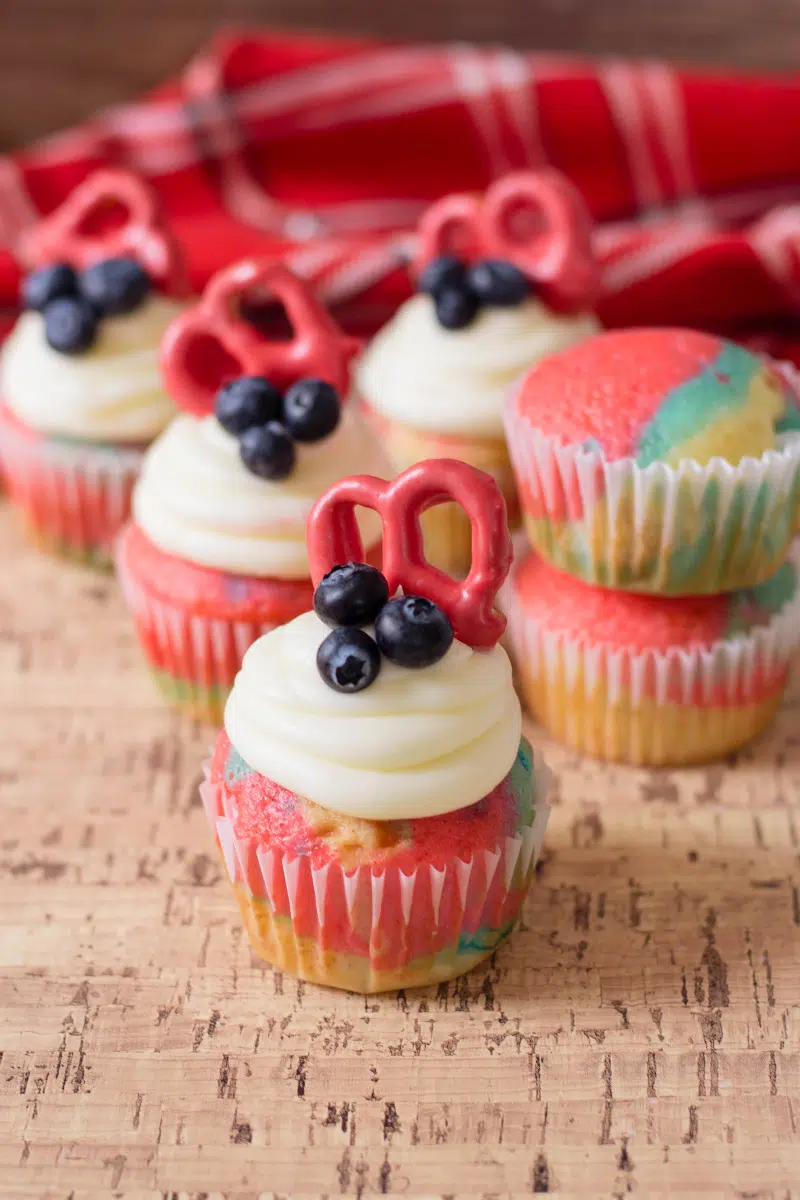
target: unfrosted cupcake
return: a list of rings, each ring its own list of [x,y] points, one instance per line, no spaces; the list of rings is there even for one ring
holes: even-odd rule
[[[162,224],[153,195],[143,182],[123,171],[100,171],[81,184],[60,209],[42,222],[26,244],[26,257],[36,268],[24,278],[22,296],[25,309],[4,345],[0,365],[0,452],[10,493],[33,540],[47,550],[99,565],[109,565],[112,540],[129,515],[130,495],[147,445],[167,425],[175,410],[164,389],[158,367],[158,346],[166,328],[180,310],[179,299],[185,295],[185,280],[177,248]],[[106,212],[114,216],[124,208],[123,225],[104,226]]]
[[[678,329],[636,329],[603,333],[532,367],[508,402],[506,426],[526,527],[534,547],[555,565],[593,584],[669,595],[710,593],[751,586],[769,577],[783,560],[800,517],[800,412],[789,375],[773,363],[729,341],[703,333]]]
[[[237,264],[214,277],[197,307],[186,311],[167,332],[161,358],[170,393],[183,411],[149,449],[133,497],[133,518],[119,540],[116,565],[147,661],[164,696],[197,718],[217,723],[245,650],[261,634],[311,608],[313,594],[305,538],[306,519],[315,499],[343,474],[379,469],[384,460],[353,404],[341,403],[348,386],[348,364],[354,348],[301,281],[282,265],[258,261]],[[283,303],[296,329],[292,341],[274,341],[248,325],[236,314],[249,295],[257,292]],[[380,537],[380,521],[366,513],[362,523],[368,551],[375,553]]]
[[[504,623],[492,606],[496,589],[507,572],[511,554],[502,495],[492,479],[460,463],[443,460],[417,466],[388,486],[374,480],[344,480],[320,500],[309,522],[309,546],[316,583],[315,610],[264,636],[249,649],[235,684],[202,793],[254,951],[272,964],[315,982],[365,992],[440,982],[462,973],[493,951],[514,925],[532,877],[547,818],[545,771],[535,768],[529,745],[521,736],[521,718],[507,656],[497,642]],[[430,571],[419,556],[418,512],[431,495],[464,497],[479,527],[475,573],[461,587]],[[385,521],[386,576],[365,564],[351,508],[355,504],[375,505]]]
[[[790,558],[766,581],[751,589],[713,596],[659,597],[591,587],[553,568],[534,553],[516,566],[504,595],[519,687],[532,713],[546,729],[580,751],[606,759],[649,765],[679,765],[713,759],[735,750],[763,729],[781,702],[792,655],[800,643],[799,548],[795,548]]]
[[[512,527],[519,522],[519,508],[501,419],[508,389],[536,360],[596,333],[599,327],[591,310],[596,280],[590,244],[590,221],[578,193],[561,176],[549,171],[508,176],[480,202],[471,196],[451,195],[429,209],[420,225],[415,266],[418,291],[375,338],[361,360],[357,374],[358,391],[396,471],[427,457],[447,455],[492,473],[502,488]],[[470,562],[470,527],[465,515],[452,505],[435,510],[423,521],[431,562],[463,575]],[[535,232],[528,234],[525,220],[533,219]],[[521,237],[512,232],[521,221]]]

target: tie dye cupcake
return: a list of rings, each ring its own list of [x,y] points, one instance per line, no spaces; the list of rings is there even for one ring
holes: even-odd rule
[[[791,657],[800,643],[800,545],[769,579],[751,589],[712,596],[659,597],[592,587],[554,569],[534,553],[516,565],[504,595],[518,684],[530,710],[546,729],[581,752],[607,759],[652,766],[696,763],[729,754],[761,731],[778,708],[786,684]]]
[[[456,457],[494,475],[503,490],[512,527],[519,523],[519,507],[501,420],[508,390],[533,363],[598,331],[599,325],[590,311],[596,283],[588,214],[576,190],[556,172],[512,174],[490,189],[483,201],[468,195],[451,195],[433,206],[420,223],[415,268],[418,291],[373,340],[357,369],[358,391],[396,471],[428,457]],[[470,524],[455,505],[435,509],[422,520],[431,562],[462,576],[470,562]]]
[[[526,527],[536,550],[553,564],[585,581],[603,586],[672,595],[710,593],[750,587],[768,578],[783,560],[800,516],[800,408],[789,374],[771,362],[719,337],[681,329],[638,329],[603,333],[534,366],[508,401],[506,426]]]
[[[522,730],[507,654],[497,642],[505,623],[493,606],[496,591],[509,569],[511,550],[502,495],[493,479],[459,462],[441,460],[418,465],[388,485],[372,476],[340,481],[319,501],[309,520],[309,549],[316,585],[314,610],[262,638],[249,649],[231,695],[201,793],[253,947],[267,962],[314,982],[367,993],[438,982],[458,976],[492,952],[512,929],[529,886],[547,818],[545,768],[536,766]],[[430,569],[422,556],[419,512],[435,498],[451,497],[465,505],[476,525],[474,570],[462,585]],[[378,509],[384,525],[384,574],[366,564],[353,513],[355,504]]]
[[[0,361],[0,450],[9,492],[34,542],[47,550],[87,563],[110,566],[112,541],[129,514],[131,492],[147,446],[176,412],[164,389],[158,367],[158,348],[163,332],[180,310],[186,287],[180,256],[160,218],[154,197],[145,184],[125,171],[97,172],[74,191],[66,203],[34,230],[24,249],[25,259],[36,268],[24,278],[22,299],[25,309],[6,341]]]
[[[133,517],[116,547],[118,572],[146,658],[162,693],[171,703],[200,719],[217,724],[244,652],[262,633],[311,609],[313,594],[305,538],[306,519],[314,502],[340,475],[380,467],[384,460],[353,404],[341,402],[349,387],[349,362],[357,347],[339,329],[302,281],[279,263],[248,261],[224,270],[210,282],[199,305],[186,311],[166,332],[161,361],[168,390],[183,411],[149,449],[132,499]],[[255,296],[282,304],[295,333],[290,340],[277,340],[243,320],[240,310]],[[362,530],[370,553],[379,553],[380,522],[366,513]]]

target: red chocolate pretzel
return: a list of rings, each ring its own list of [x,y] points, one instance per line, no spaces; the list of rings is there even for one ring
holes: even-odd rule
[[[198,305],[180,315],[169,327],[162,344],[161,365],[169,394],[181,408],[197,416],[213,412],[215,394],[221,384],[237,375],[266,376],[282,390],[303,377],[320,377],[335,386],[344,400],[349,384],[349,364],[361,345],[358,339],[345,335],[306,283],[280,262],[263,260],[245,260],[217,273],[208,284]],[[247,300],[273,298],[282,305],[294,331],[291,341],[271,339],[241,317],[242,304]]]
[[[558,171],[544,170],[509,174],[490,187],[483,198],[470,194],[452,194],[435,203],[423,216],[418,227],[418,244],[414,264],[418,274],[435,257],[452,252],[471,262],[481,259],[502,259],[516,265],[542,293],[548,305],[560,311],[592,307],[598,284],[597,268],[591,245],[591,220],[578,190]]]
[[[477,649],[494,647],[505,629],[506,619],[495,607],[496,595],[511,567],[512,549],[503,495],[496,481],[486,473],[454,459],[435,459],[416,464],[389,482],[368,474],[338,481],[317,501],[308,518],[307,543],[314,586],[337,564],[364,561],[364,550],[354,511],[357,506],[373,509],[380,515],[383,529],[383,570],[392,596],[401,587],[406,594],[421,595],[437,604],[449,616],[456,638]],[[472,566],[464,581],[455,580],[425,560],[419,516],[425,509],[451,500],[463,506],[472,523]]]
[[[61,261],[81,270],[103,259],[122,256],[136,259],[157,286],[173,295],[184,296],[188,290],[183,259],[177,244],[165,226],[156,194],[142,179],[123,169],[104,169],[95,172],[76,188],[62,205],[30,231],[23,240],[21,251],[23,259],[32,266],[38,267]],[[121,225],[103,229],[102,216],[113,206],[122,206],[128,216]]]

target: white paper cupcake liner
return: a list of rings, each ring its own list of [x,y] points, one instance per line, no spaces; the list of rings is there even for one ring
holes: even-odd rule
[[[779,447],[756,458],[745,457],[736,465],[715,457],[705,467],[687,459],[674,468],[658,462],[642,468],[631,457],[608,463],[600,452],[574,444],[563,446],[535,429],[518,410],[519,388],[510,395],[505,417],[510,454],[520,488],[522,508],[530,538],[540,553],[555,565],[589,583],[612,588],[673,595],[715,593],[751,586],[765,580],[779,565],[800,522],[800,434],[779,437]]]
[[[800,589],[768,624],[707,647],[694,646],[642,651],[591,644],[588,637],[581,639],[543,629],[516,598],[513,574],[502,595],[502,605],[508,616],[510,642],[517,683],[534,715],[545,728],[583,752],[604,758],[650,765],[667,765],[713,758],[733,750],[758,732],[781,697],[792,659],[800,644]],[[790,559],[800,570],[800,540],[791,547]]]
[[[265,904],[271,917],[287,918],[281,939],[289,941],[276,965],[299,971],[318,955],[326,955],[331,974],[316,981],[368,991],[441,980],[462,973],[490,952],[514,922],[532,880],[550,812],[547,796],[552,775],[544,764],[535,762],[533,784],[536,798],[533,823],[513,837],[505,837],[492,847],[467,857],[450,859],[441,869],[423,863],[407,875],[399,867],[362,865],[349,872],[337,861],[314,868],[308,858],[261,844],[258,839],[235,837],[236,811],[224,786],[210,781],[210,760],[205,763],[201,797],[232,885],[241,887],[251,899]],[[346,983],[331,965],[337,954],[352,955],[356,962]],[[386,965],[386,946],[391,946],[392,965]]]
[[[31,441],[0,413],[0,452],[6,485],[34,539],[65,556],[88,560],[100,565],[110,566],[114,539],[129,516],[132,491],[140,470],[145,451],[141,448],[73,443],[42,437]]]
[[[198,719],[215,724],[221,721],[225,702],[245,653],[258,638],[276,627],[273,623],[253,621],[217,619],[190,613],[150,593],[137,582],[124,556],[124,540],[117,545],[116,562],[117,572],[124,599],[133,616],[139,638],[149,665],[155,673],[159,688],[170,702],[188,711]]]

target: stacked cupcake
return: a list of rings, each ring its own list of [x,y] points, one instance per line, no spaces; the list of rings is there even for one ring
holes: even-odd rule
[[[731,752],[762,729],[780,703],[792,654],[800,641],[799,555],[791,546],[800,515],[800,408],[789,375],[774,364],[722,338],[681,329],[635,329],[601,334],[533,366],[507,404],[506,429],[532,554],[516,564],[505,596],[520,686],[529,707],[544,726],[577,749],[604,758],[651,765],[695,762]]]

